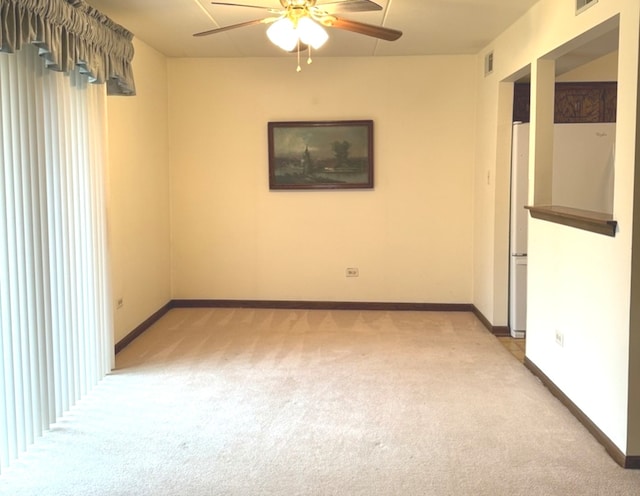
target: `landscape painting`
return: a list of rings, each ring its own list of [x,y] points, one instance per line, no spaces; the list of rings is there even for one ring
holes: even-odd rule
[[[373,120],[360,120],[358,121],[338,121],[268,122],[269,157],[269,189],[339,189],[343,188],[358,189],[373,188]]]

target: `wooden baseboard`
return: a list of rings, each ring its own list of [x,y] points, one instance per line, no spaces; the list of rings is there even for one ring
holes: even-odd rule
[[[361,302],[315,301],[256,300],[219,300],[197,299],[178,299],[171,302],[173,308],[248,308],[283,309],[330,310],[372,310],[395,311],[436,311],[459,312],[473,312],[473,305],[469,304],[425,303]]]
[[[626,456],[626,462],[623,468],[640,470],[640,456]]]
[[[134,340],[142,334],[163,316],[172,308],[173,308],[172,301],[170,301],[162,307],[138,326],[115,345],[115,354],[117,354]]]
[[[603,433],[575,403],[540,369],[526,356],[524,364],[550,391],[583,425],[605,449],[615,462],[624,468],[633,469],[640,469],[640,456],[626,456],[611,440],[607,435]]]
[[[475,305],[472,305],[472,311],[485,327],[493,334],[498,337],[505,337],[510,336],[510,331],[509,327],[505,326],[493,326],[489,320],[485,317]]]

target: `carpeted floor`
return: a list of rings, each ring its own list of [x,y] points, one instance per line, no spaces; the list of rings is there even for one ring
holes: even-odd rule
[[[620,469],[586,430],[470,313],[213,309],[175,309],[117,356],[117,369],[17,462],[0,476],[0,495],[189,495],[493,495],[640,495],[640,472]]]

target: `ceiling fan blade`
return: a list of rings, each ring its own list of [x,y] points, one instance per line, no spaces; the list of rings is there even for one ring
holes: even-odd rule
[[[213,29],[193,34],[194,37],[200,37],[215,34],[226,31],[238,28],[250,26],[260,24],[268,24],[274,22],[280,18],[278,17],[269,17],[271,18],[266,18],[249,21],[244,22],[236,24]]]
[[[403,33],[398,30],[363,23],[329,16],[323,22],[324,25],[330,27],[349,31],[389,41],[394,41],[401,37]]]
[[[214,5],[226,6],[241,7],[253,8],[270,11],[278,11],[281,9],[274,9],[274,8],[255,5],[241,4],[236,3],[222,2],[212,1],[211,4]]]
[[[356,12],[369,12],[382,10],[381,6],[369,0],[334,0],[316,4],[315,7],[329,13]]]

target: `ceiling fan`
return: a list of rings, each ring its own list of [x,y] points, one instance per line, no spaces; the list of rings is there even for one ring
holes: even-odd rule
[[[402,36],[402,31],[350,20],[335,16],[334,13],[346,13],[376,11],[382,10],[381,6],[369,0],[330,0],[325,2],[316,0],[279,0],[282,8],[275,8],[253,5],[213,1],[211,5],[242,7],[264,10],[274,15],[254,20],[217,28],[193,34],[198,37],[215,34],[238,28],[260,24],[271,25],[266,32],[270,40],[285,51],[292,52],[297,49],[299,58],[300,51],[313,48],[318,49],[328,40],[328,35],[324,29],[326,27],[349,31],[388,41],[394,41]],[[310,56],[307,63],[311,63]],[[298,63],[298,72],[300,67]]]

